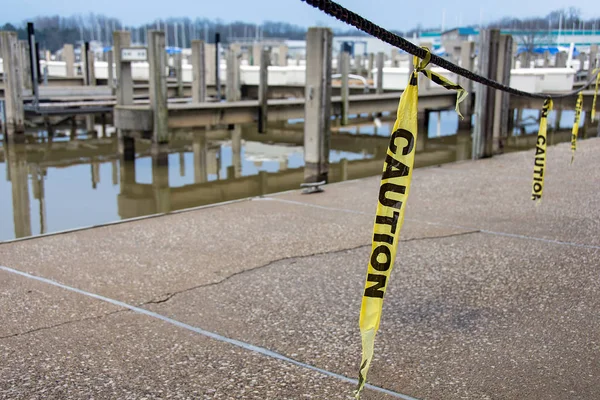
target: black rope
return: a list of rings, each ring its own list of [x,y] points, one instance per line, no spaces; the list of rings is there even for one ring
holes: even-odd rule
[[[379,26],[357,14],[334,2],[329,0],[301,0],[310,5],[343,22],[408,53],[423,59],[428,54],[426,50],[391,32]],[[479,75],[471,71],[450,62],[432,53],[430,62],[456,74],[471,80],[504,92],[523,97],[536,98],[563,98],[572,96],[585,89],[593,83],[596,78],[596,74],[580,88],[567,93],[556,94],[540,93],[531,93],[512,88],[496,81]]]

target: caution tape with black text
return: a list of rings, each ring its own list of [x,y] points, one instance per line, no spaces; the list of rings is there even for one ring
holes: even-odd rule
[[[359,380],[355,395],[357,400],[365,384],[368,371],[373,357],[375,336],[379,328],[384,297],[394,263],[401,230],[404,220],[405,207],[409,195],[416,148],[418,104],[418,74],[422,73],[433,81],[450,90],[458,90],[456,107],[457,113],[459,104],[467,95],[465,90],[441,75],[425,69],[431,56],[427,48],[427,56],[422,60],[414,56],[415,69],[411,74],[408,86],[402,94],[397,111],[397,118],[394,124],[383,168],[373,232],[372,246],[360,314],[360,328],[362,340],[362,357],[359,374]]]
[[[583,95],[581,91],[578,95],[576,105],[575,112],[575,116],[574,123],[572,128],[571,143],[572,156],[571,160],[571,164],[573,163],[576,149],[577,145],[578,134],[581,114],[583,102]]]
[[[544,176],[546,169],[547,132],[547,118],[550,111],[552,111],[553,103],[552,99],[548,98],[544,102],[540,120],[539,128],[536,143],[536,151],[534,165],[532,191],[532,200],[541,200],[544,186]]]

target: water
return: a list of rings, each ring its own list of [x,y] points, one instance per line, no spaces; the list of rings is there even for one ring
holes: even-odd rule
[[[42,128],[29,133],[26,144],[0,145],[0,241],[101,224],[119,220],[298,188],[304,177],[303,128],[301,121],[291,121],[270,126],[267,135],[258,134],[254,125],[238,125],[219,130],[174,133],[170,145],[167,166],[153,158],[150,141],[136,140],[136,157],[134,162],[121,162],[118,153],[118,143],[113,127],[107,127],[105,136],[93,137],[79,128],[75,138],[69,138],[70,125],[64,130],[56,129],[52,140]],[[393,115],[387,114],[377,124],[371,119],[355,120],[353,125],[340,127],[333,123],[331,142],[329,182],[333,182],[376,175],[380,174],[393,123]],[[418,135],[416,166],[420,167],[471,158],[471,132],[457,132],[458,118],[453,111],[442,111],[438,122],[437,113],[431,113],[427,137]],[[536,136],[524,135],[516,128],[515,133],[506,143],[505,152],[532,147]],[[563,111],[560,127],[569,128],[573,120],[573,112]],[[566,131],[555,138],[552,132],[550,142],[570,140]],[[523,118],[537,118],[538,110],[524,110]],[[536,132],[537,122],[525,127],[525,133]],[[553,126],[553,112],[549,125]]]

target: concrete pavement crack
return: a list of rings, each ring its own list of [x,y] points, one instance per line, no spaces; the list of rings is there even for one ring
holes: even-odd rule
[[[0,340],[5,339],[26,335],[37,332],[51,329],[79,322],[91,320],[104,318],[104,317],[123,312],[130,311],[126,309],[119,309],[111,312],[99,315],[72,320],[66,321],[56,324],[48,326],[45,326],[25,331],[3,336],[0,336]]]
[[[159,304],[167,302],[177,295],[197,289],[206,287],[215,286],[225,282],[237,276],[253,272],[257,270],[265,268],[282,261],[300,259],[317,256],[340,253],[354,250],[366,247],[371,246],[371,243],[347,248],[314,253],[307,255],[285,257],[245,270],[236,272],[229,275],[218,281],[199,285],[171,293],[166,293],[162,298],[141,303],[136,307],[141,307],[151,304]],[[131,311],[126,308],[99,315],[66,321],[58,324],[36,328],[26,331],[3,336],[0,336],[0,340],[26,335],[37,332],[51,329],[79,322],[103,318],[118,313]],[[474,230],[463,232],[445,235],[420,237],[403,240],[400,242],[408,242],[424,240],[433,240],[466,235],[482,232],[479,230]]]
[[[300,259],[316,256],[334,254],[359,249],[373,245],[370,243],[347,248],[314,253],[306,255],[284,257],[279,259],[273,260],[265,264],[241,271],[235,272],[218,281],[202,284],[171,293],[167,293],[159,299],[154,299],[138,305],[141,307],[152,304],[161,304],[169,301],[177,295],[198,289],[219,285],[237,276],[253,272],[260,269],[266,268],[276,263],[289,260]],[[403,240],[399,242],[408,242],[424,240],[433,240],[478,233],[482,232],[479,230],[472,230],[469,231],[445,235],[420,237]]]

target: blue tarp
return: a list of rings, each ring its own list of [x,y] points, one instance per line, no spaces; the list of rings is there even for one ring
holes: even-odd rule
[[[182,52],[182,49],[178,47],[166,47],[166,50],[167,54],[178,54]]]
[[[544,54],[547,50],[552,56],[562,51],[568,52],[570,47],[558,46],[538,46],[533,49],[533,52],[537,54]],[[519,47],[517,51],[517,55],[527,51],[524,47]],[[579,56],[579,52],[575,46],[573,52],[573,57]]]

